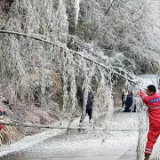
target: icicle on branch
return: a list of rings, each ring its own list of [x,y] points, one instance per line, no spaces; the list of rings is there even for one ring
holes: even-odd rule
[[[74,5],[75,11],[75,27],[76,27],[78,23],[78,20],[80,8],[79,4],[80,6],[80,0],[75,0],[75,7]]]

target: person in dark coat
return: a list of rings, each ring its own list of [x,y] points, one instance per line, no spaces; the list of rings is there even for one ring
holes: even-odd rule
[[[86,114],[88,114],[89,118],[89,123],[90,123],[92,118],[93,104],[94,97],[92,91],[89,91],[88,96],[87,104],[86,105]],[[84,89],[81,93],[80,102],[81,102],[81,106],[83,109],[84,97]],[[82,116],[80,122],[81,124],[82,121]]]
[[[128,94],[126,98],[125,105],[124,113],[125,112],[130,112],[131,111],[131,107],[133,102],[133,93],[132,92],[128,92]]]
[[[122,107],[124,111],[125,106],[126,98],[127,100],[128,91],[125,91],[124,89],[122,96]]]

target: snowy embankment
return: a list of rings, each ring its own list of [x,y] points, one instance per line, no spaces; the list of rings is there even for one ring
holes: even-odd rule
[[[0,157],[1,157],[11,154],[25,150],[45,140],[52,137],[62,134],[65,131],[61,130],[49,130],[38,134],[30,136],[27,136],[19,141],[14,143],[10,145],[6,145],[1,147],[0,152]]]

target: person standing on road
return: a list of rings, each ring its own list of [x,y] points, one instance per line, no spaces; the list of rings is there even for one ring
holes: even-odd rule
[[[149,160],[150,158],[151,152],[152,154],[153,147],[160,134],[160,93],[156,93],[156,87],[153,85],[149,85],[147,88],[147,96],[141,89],[140,94],[140,96],[145,104],[148,106],[149,118],[149,127],[148,140],[146,145],[145,154],[145,160]]]
[[[89,123],[91,123],[92,115],[93,107],[93,103],[94,97],[92,91],[90,90],[88,94],[88,98],[86,106],[86,114],[88,114],[89,118]],[[84,91],[86,90],[83,90],[81,94],[80,101],[82,106],[81,106],[83,109],[84,97]],[[81,124],[82,122],[82,116],[80,122]]]
[[[130,112],[131,111],[131,107],[133,102],[133,94],[130,90],[130,92],[126,91],[127,92],[123,92],[122,97],[122,105],[124,112]]]
[[[126,98],[127,100],[128,91],[126,91],[124,90],[122,94],[122,107],[123,111],[125,107]]]

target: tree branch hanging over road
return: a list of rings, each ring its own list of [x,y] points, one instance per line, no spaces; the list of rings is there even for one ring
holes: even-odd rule
[[[91,61],[100,66],[106,69],[111,70],[112,70],[112,72],[126,79],[127,79],[132,82],[136,83],[136,80],[129,78],[130,77],[135,78],[137,77],[127,71],[124,71],[126,70],[119,68],[115,68],[121,72],[119,74],[119,72],[115,70],[111,67],[107,67],[106,65],[95,60],[89,57],[84,55],[84,54],[81,53],[83,52],[78,52],[68,49],[67,47],[60,44],[57,44],[53,42],[49,41],[45,39],[42,39],[42,38],[31,35],[25,33],[21,33],[13,31],[5,30],[0,30],[0,33],[5,34],[10,34],[19,36],[28,37],[32,39],[33,39],[49,44],[55,46],[57,46],[63,49],[68,50],[75,54],[76,54],[88,60],[89,61]],[[123,71],[124,75],[122,74],[121,74]]]

